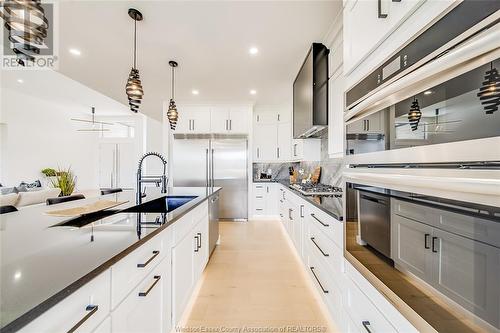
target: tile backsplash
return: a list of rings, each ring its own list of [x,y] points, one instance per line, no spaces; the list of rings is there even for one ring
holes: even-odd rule
[[[305,178],[312,173],[317,166],[321,166],[321,172],[320,183],[338,186],[341,185],[341,178],[344,165],[342,159],[330,159],[328,156],[328,138],[326,130],[325,132],[321,137],[321,161],[308,161],[285,163],[253,163],[253,173],[254,179],[258,179],[261,172],[267,173],[267,169],[271,169],[272,179],[288,179],[289,175],[288,167],[292,166],[296,169],[303,169]]]

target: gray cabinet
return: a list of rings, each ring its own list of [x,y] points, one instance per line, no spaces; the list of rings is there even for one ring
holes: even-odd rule
[[[432,280],[433,268],[433,256],[430,249],[432,233],[432,227],[414,221],[394,214],[391,221],[392,225],[392,257],[396,264],[401,268],[410,272],[426,281]]]
[[[496,327],[500,327],[498,314],[500,310],[500,248],[429,225],[433,223],[429,208],[420,206],[421,211],[418,215],[413,206],[411,210],[405,210],[414,218],[418,216],[424,216],[428,218],[422,222],[399,215],[403,210],[396,204],[391,219],[392,257],[398,269],[409,272],[420,278],[440,292],[463,307]],[[448,212],[443,212],[441,216],[449,216]],[[447,223],[452,223],[448,218]],[[461,222],[460,218],[457,223]]]

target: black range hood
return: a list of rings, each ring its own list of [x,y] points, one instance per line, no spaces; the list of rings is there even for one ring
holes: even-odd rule
[[[328,57],[329,51],[322,43],[313,43],[299,72],[295,79],[293,86],[293,135],[295,139],[313,137],[319,135],[328,124]]]

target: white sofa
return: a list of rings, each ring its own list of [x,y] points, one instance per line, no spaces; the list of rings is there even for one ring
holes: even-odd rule
[[[22,192],[5,194],[0,196],[0,206],[11,205],[17,208],[38,204],[45,204],[46,199],[51,198],[58,197],[61,191],[59,188],[44,188],[44,189],[33,191]]]

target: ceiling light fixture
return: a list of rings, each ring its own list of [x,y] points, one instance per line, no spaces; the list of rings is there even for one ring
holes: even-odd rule
[[[23,79],[17,79],[17,82],[21,84],[25,82],[24,81]]]
[[[251,47],[249,50],[250,55],[254,55],[258,54],[259,51],[258,48],[254,47]]]
[[[40,48],[45,45],[43,40],[47,37],[47,30],[49,26],[44,10],[39,0],[33,0],[29,1],[23,0],[12,0],[8,1],[2,1],[0,8],[0,16],[5,22],[4,26],[9,32],[8,38],[12,46],[12,50],[16,55],[18,65],[25,66],[27,61],[34,62],[36,56],[40,55]]]
[[[195,89],[196,90],[192,90],[192,94],[195,95],[199,95],[199,91]]]
[[[81,51],[75,48],[70,48],[69,51],[72,55],[79,56],[81,55]]]
[[[127,81],[126,88],[126,93],[128,98],[130,110],[136,113],[139,111],[139,107],[141,103],[144,93],[138,70],[136,66],[137,32],[136,25],[137,27],[137,21],[143,21],[143,15],[137,10],[131,7],[128,11],[129,16],[134,20],[134,45],[133,62],[133,66],[131,70]]]
[[[167,117],[169,121],[171,130],[175,130],[176,125],[178,120],[178,113],[174,98],[175,98],[175,89],[174,91],[175,83],[175,69],[178,65],[179,64],[175,61],[172,60],[168,62],[172,69],[171,74],[171,97],[167,113]]]
[[[418,126],[419,123],[422,116],[419,105],[418,101],[415,97],[412,103],[408,115],[408,117],[409,123],[412,130],[413,131],[417,130]]]
[[[431,90],[426,90],[428,91],[424,91],[424,95],[429,95],[433,93],[433,91]]]
[[[257,91],[252,89],[252,91],[251,89],[249,93],[252,95],[256,95],[257,93]]]
[[[478,93],[477,94],[482,104],[486,114],[491,114],[498,110],[498,108],[500,105],[500,77],[499,73],[497,69],[493,67],[493,61],[490,65],[490,70],[486,71],[485,77],[485,81],[483,81]]]

